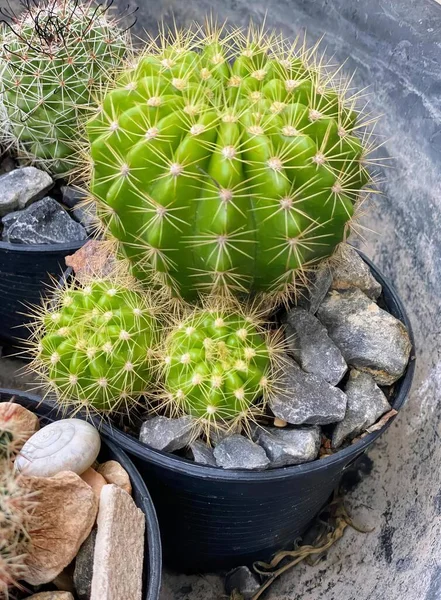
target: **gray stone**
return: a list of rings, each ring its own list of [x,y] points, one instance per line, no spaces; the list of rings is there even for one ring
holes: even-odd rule
[[[96,207],[92,206],[87,207],[77,207],[72,209],[72,214],[76,221],[80,223],[85,229],[88,234],[94,234],[97,230],[97,225],[98,223],[96,213]]]
[[[194,423],[192,418],[188,416],[177,418],[169,418],[161,416],[157,416],[146,421],[142,424],[139,438],[141,442],[146,444],[156,449],[171,452],[181,449],[190,444],[194,431],[193,427]]]
[[[342,292],[334,291],[330,292],[320,307],[317,314],[322,323],[327,327],[329,335],[340,349],[347,363],[363,371],[370,373],[379,385],[391,385],[403,374],[409,359],[411,345],[407,331],[403,324],[390,314],[379,307],[359,289],[355,289]]]
[[[71,186],[65,185],[67,186],[61,186],[62,200],[63,204],[70,208],[75,208],[79,203],[83,202],[87,195],[85,191],[77,187]]]
[[[270,461],[270,467],[278,467],[299,464],[314,460],[318,455],[321,443],[321,431],[319,427],[300,427],[295,429],[261,428],[256,428],[254,436],[254,440],[263,447]]]
[[[9,172],[0,176],[0,217],[10,213],[11,211],[23,209],[30,204],[40,199],[52,188],[53,184],[52,178],[45,172],[33,167],[24,167]]]
[[[257,575],[251,572],[249,568],[245,566],[241,566],[232,570],[226,574],[225,583],[225,591],[230,597],[235,590],[240,593],[244,600],[250,600],[260,588],[260,584]]]
[[[245,469],[249,470],[256,469],[265,469],[269,464],[269,460],[263,448],[243,436],[237,434],[225,438],[218,444],[214,450],[214,455],[217,465],[227,469]]]
[[[371,299],[376,300],[381,295],[382,287],[373,276],[369,267],[360,256],[354,247],[343,242],[339,247],[334,265],[332,270],[333,274],[333,278],[331,288],[340,291],[356,287],[362,290]]]
[[[197,440],[190,444],[190,449],[193,456],[193,460],[198,463],[212,466],[216,466],[216,461],[214,457],[213,449],[208,446],[203,442],[199,440]]]
[[[60,204],[50,197],[45,197],[23,210],[10,213],[3,218],[3,240],[8,242],[26,244],[57,244],[73,242],[79,242],[87,238],[87,233],[82,225],[74,221]]]
[[[75,589],[79,600],[90,600],[91,588],[93,572],[93,566],[95,545],[97,532],[95,527],[81,547],[75,561],[75,568],[73,577]]]
[[[309,297],[308,308],[310,313],[315,314],[329,290],[331,286],[333,277],[331,269],[328,263],[326,262],[317,268],[313,276],[309,291]]]
[[[347,400],[345,394],[339,389],[332,386],[318,376],[304,372],[295,361],[291,360],[284,367],[284,373],[275,393],[270,399],[269,405],[274,415],[294,425],[324,425],[342,421],[345,415]]]
[[[344,420],[337,424],[334,430],[332,438],[332,444],[333,448],[339,447],[345,438],[352,438],[358,435],[371,425],[375,423],[382,415],[392,408],[382,390],[376,384],[373,378],[367,373],[352,369],[347,383],[345,387],[345,391],[348,400],[346,414]]]
[[[332,385],[337,385],[347,370],[347,365],[339,349],[329,337],[326,329],[315,316],[303,309],[294,307],[287,313],[287,322],[285,326],[285,331],[289,347],[289,351],[300,365],[304,371],[318,375]]]

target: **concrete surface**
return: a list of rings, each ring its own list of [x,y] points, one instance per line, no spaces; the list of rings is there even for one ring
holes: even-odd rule
[[[413,322],[418,358],[415,385],[406,408],[370,454],[374,464],[372,473],[350,496],[352,511],[355,520],[375,527],[375,532],[365,535],[349,531],[329,553],[326,561],[315,567],[300,567],[287,574],[273,586],[266,598],[273,600],[434,600],[441,598],[441,413],[438,406],[441,390],[441,184],[441,7],[431,0],[225,0],[216,3],[208,0],[140,0],[138,31],[143,27],[153,29],[156,20],[163,18],[183,24],[212,12],[237,24],[245,24],[250,16],[259,22],[266,16],[268,26],[280,29],[289,37],[306,28],[311,40],[326,34],[327,53],[341,60],[348,57],[347,71],[356,68],[355,85],[360,89],[370,84],[373,113],[384,115],[380,128],[385,137],[384,153],[391,158],[391,168],[384,171],[383,196],[377,198],[364,222],[365,250],[395,284]],[[218,576],[190,577],[165,573],[162,600],[219,600],[225,596]]]

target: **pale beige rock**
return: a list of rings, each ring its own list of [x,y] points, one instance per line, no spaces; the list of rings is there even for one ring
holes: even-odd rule
[[[27,598],[27,600],[74,600],[74,596],[70,592],[62,591],[51,591],[49,592],[44,592],[35,594]]]
[[[14,454],[19,452],[25,443],[35,432],[39,430],[39,419],[36,415],[19,404],[12,402],[2,402],[0,405],[0,431],[5,430],[13,433],[13,444],[12,451]]]
[[[81,479],[87,483],[91,487],[95,494],[98,503],[100,497],[101,491],[104,485],[108,484],[107,483],[106,479],[99,473],[92,468],[88,468],[81,476]]]
[[[123,599],[142,600],[142,580],[144,549],[145,516],[136,506],[129,494],[113,483],[102,488],[97,524],[98,528],[94,556],[94,565],[90,600],[119,600]]]
[[[26,561],[28,571],[26,581],[34,586],[50,582],[74,559],[81,545],[89,534],[95,522],[98,504],[93,491],[76,473],[64,471],[52,477],[23,477],[23,486],[35,492],[38,502],[32,517],[30,532],[32,543],[30,551]]]
[[[274,422],[274,426],[277,427],[283,428],[287,426],[287,422],[284,420],[277,417],[275,417]]]
[[[129,476],[123,467],[117,461],[111,460],[100,465],[97,470],[104,478],[108,484],[114,484],[123,489],[131,495],[132,493],[132,488]]]

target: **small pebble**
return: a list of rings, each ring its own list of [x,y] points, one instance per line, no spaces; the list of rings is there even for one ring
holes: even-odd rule
[[[193,460],[198,463],[207,465],[212,466],[216,466],[216,461],[214,455],[213,448],[208,447],[205,443],[199,440],[197,440],[190,444],[190,449],[193,456]]]
[[[194,423],[192,418],[188,416],[181,417],[176,419],[161,416],[157,416],[146,421],[142,424],[139,438],[141,442],[159,450],[171,452],[181,449],[188,445],[192,440],[194,429],[193,430]]]
[[[50,477],[64,471],[72,471],[80,475],[86,471],[94,462],[99,454],[101,443],[99,433],[91,424],[79,419],[65,419],[53,422],[34,434],[24,445],[14,464],[17,471],[29,476]]]
[[[81,474],[81,479],[87,483],[93,490],[98,503],[99,501],[100,495],[102,487],[107,484],[107,483],[104,477],[92,468],[90,466],[85,472]]]
[[[132,488],[130,478],[126,470],[117,461],[111,460],[98,466],[97,469],[98,473],[102,475],[108,484],[114,484],[125,490],[128,494],[132,495]]]
[[[358,288],[362,290],[370,299],[377,300],[382,291],[382,287],[373,276],[369,267],[361,257],[355,248],[348,244],[343,243],[339,245],[333,271],[333,279],[331,288],[342,291],[347,289]]]
[[[214,449],[214,455],[217,465],[226,469],[244,469],[248,470],[257,469],[264,469],[268,466],[270,462],[263,448],[246,438],[240,435],[233,435],[223,439]]]
[[[301,427],[293,429],[256,428],[254,436],[254,440],[263,447],[270,461],[271,468],[300,464],[311,461],[317,458],[319,452],[321,440],[321,431],[319,427]]]
[[[275,417],[274,420],[274,426],[276,427],[283,428],[287,426],[287,422],[284,420],[277,417]]]

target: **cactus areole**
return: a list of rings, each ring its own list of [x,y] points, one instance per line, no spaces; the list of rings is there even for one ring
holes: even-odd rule
[[[217,30],[204,34],[176,33],[171,40],[163,39],[160,45],[153,43],[134,68],[120,80],[120,88],[107,93],[100,112],[89,124],[93,170],[91,189],[99,203],[99,213],[111,237],[117,238],[137,277],[169,288],[171,294],[191,301],[201,293],[261,293],[279,295],[295,292],[310,267],[329,255],[345,237],[360,191],[369,179],[365,161],[369,148],[369,136],[349,94],[338,73],[330,72],[314,49],[296,48],[279,39],[251,30],[223,34]]]

